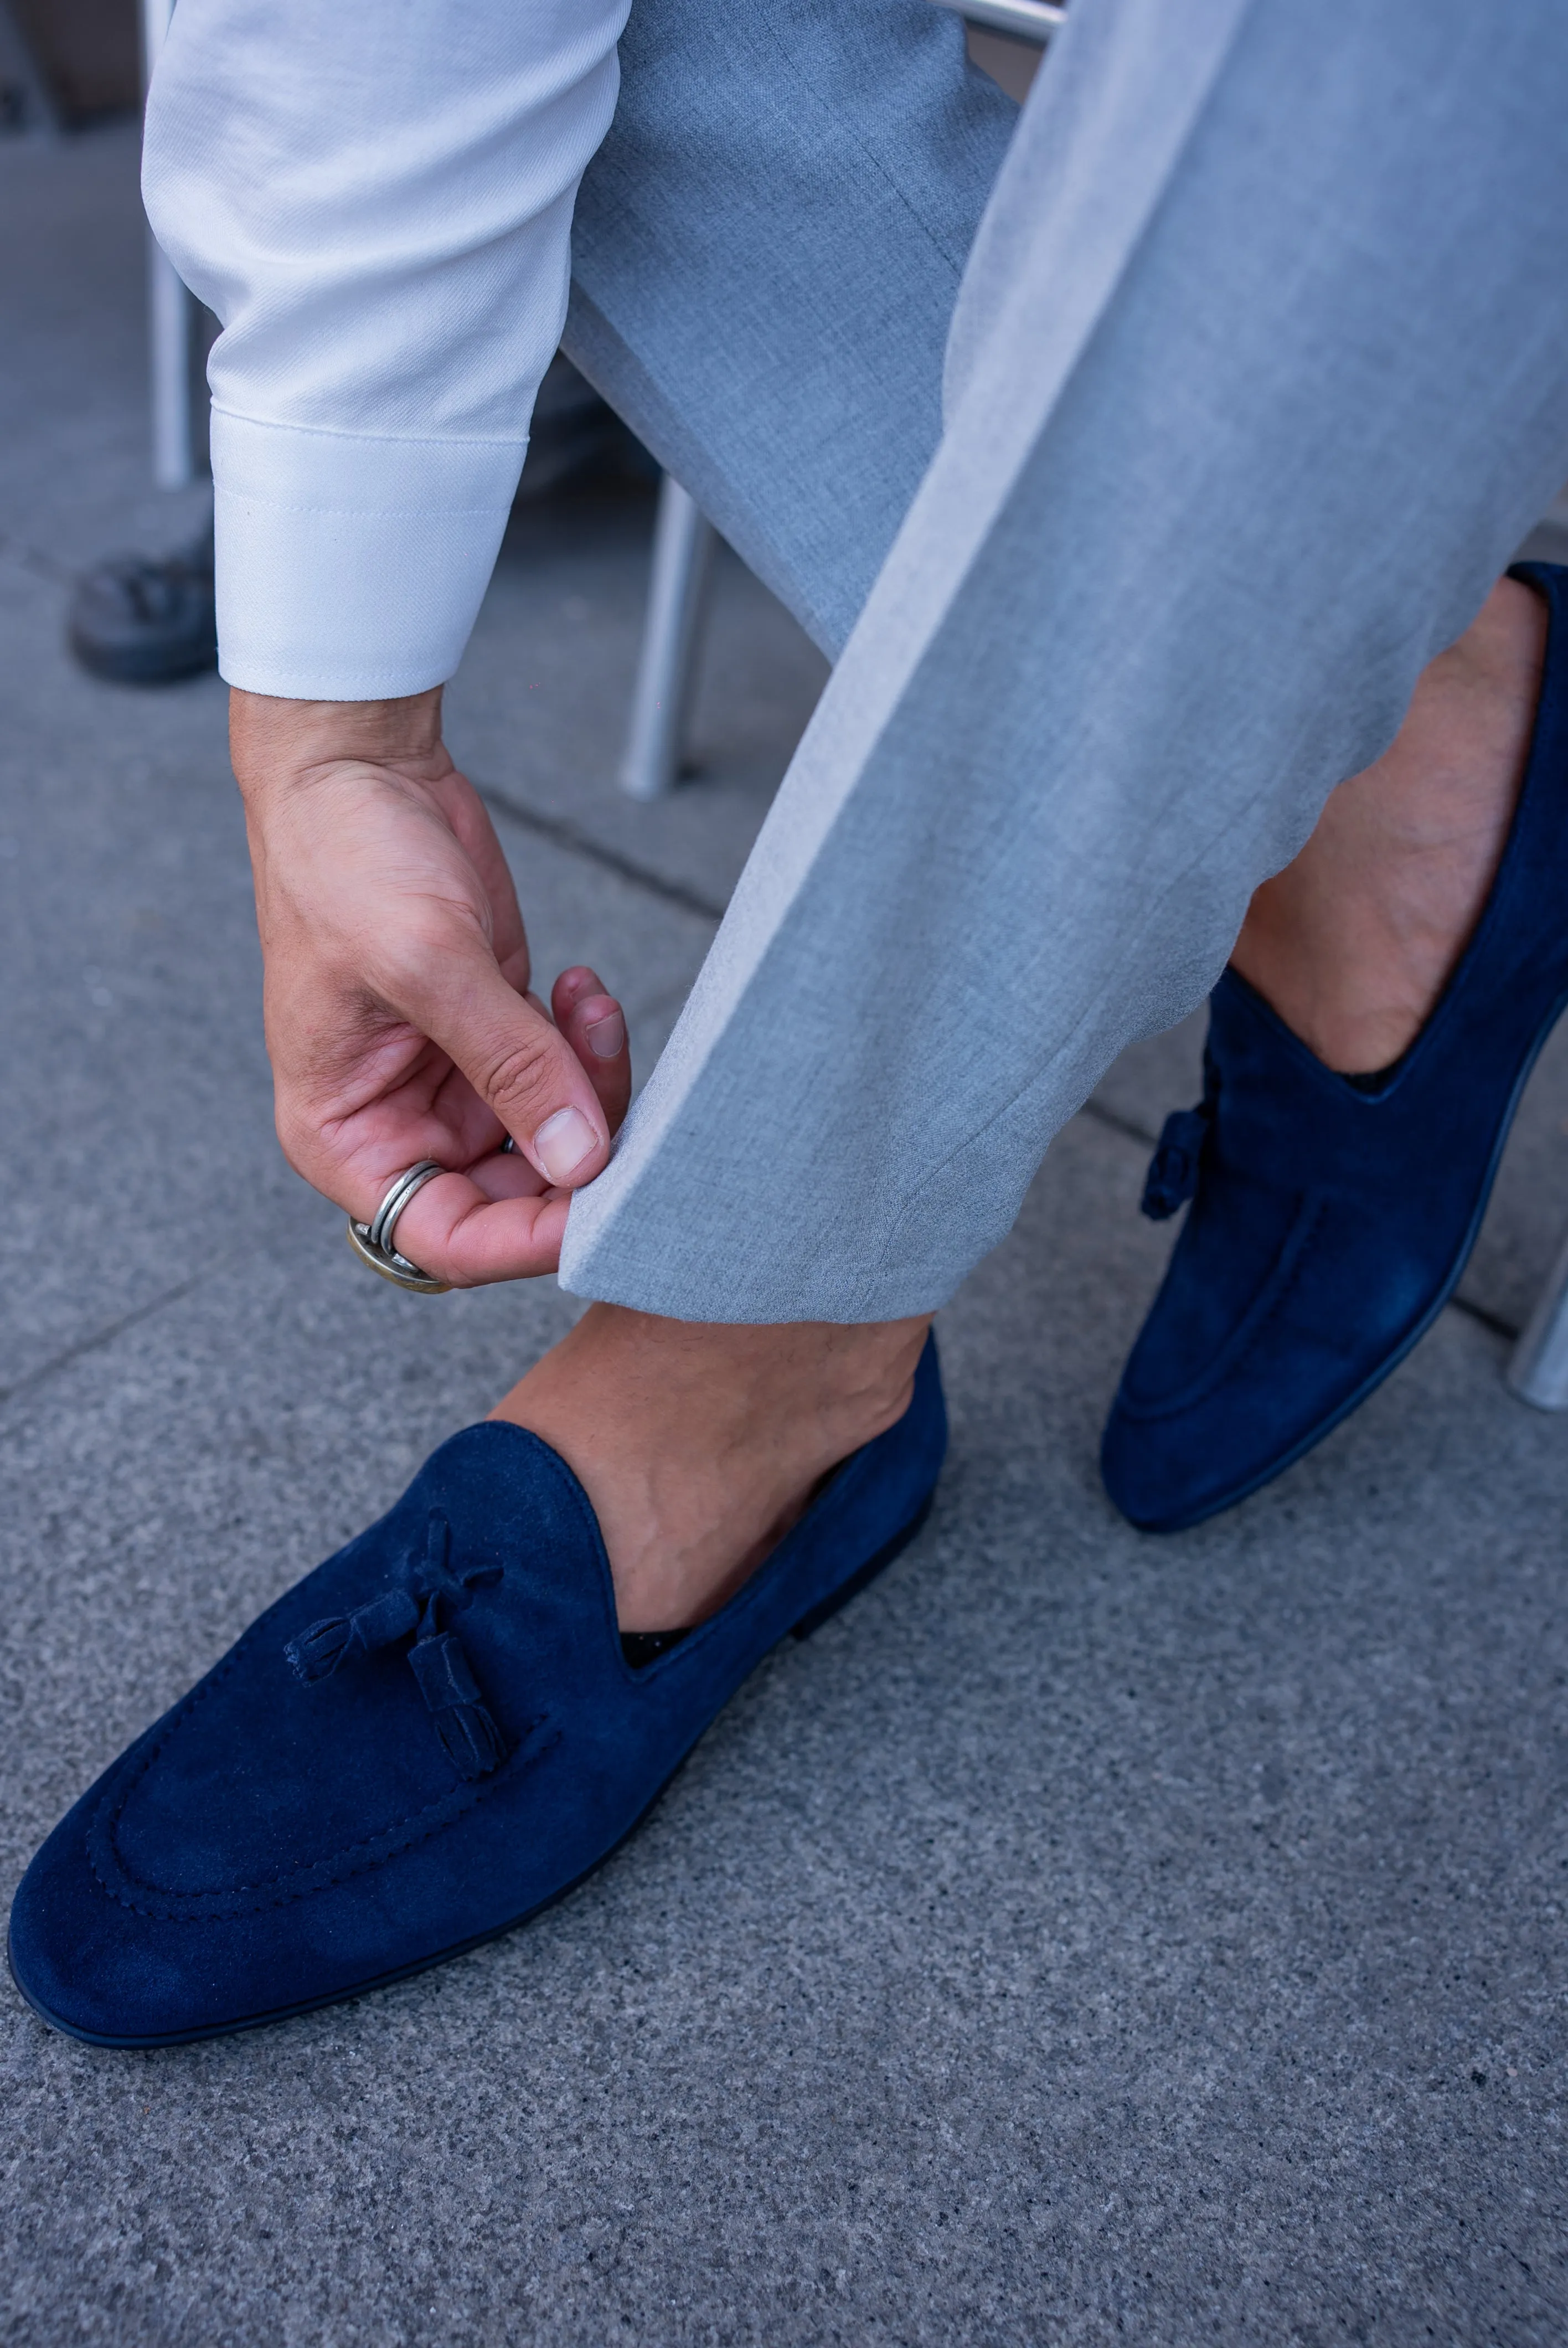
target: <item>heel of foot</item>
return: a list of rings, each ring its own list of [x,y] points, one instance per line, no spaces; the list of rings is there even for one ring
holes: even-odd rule
[[[933,1504],[934,1495],[929,1495],[906,1526],[840,1586],[793,1626],[792,1636],[798,1641],[808,1638],[875,1580],[913,1540],[926,1522]]]

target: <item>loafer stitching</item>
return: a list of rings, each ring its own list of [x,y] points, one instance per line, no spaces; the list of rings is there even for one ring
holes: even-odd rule
[[[561,1733],[541,1734],[550,1726],[548,1712],[527,1725],[514,1752],[497,1771],[356,1842],[349,1843],[296,1869],[261,1884],[181,1892],[141,1881],[126,1864],[115,1843],[115,1828],[132,1795],[194,1710],[222,1685],[253,1645],[268,1633],[294,1591],[289,1591],[255,1619],[223,1659],[165,1722],[163,1734],[118,1791],[109,1788],[88,1827],[85,1842],[93,1874],[108,1896],[135,1913],[165,1921],[193,1921],[257,1912],[291,1903],[379,1866],[443,1829],[553,1746]],[[602,1545],[597,1521],[565,1463],[536,1437],[518,1429],[547,1464],[553,1481],[598,1544]]]
[[[1319,1230],[1327,1202],[1326,1197],[1307,1195],[1302,1201],[1276,1262],[1263,1286],[1204,1372],[1174,1395],[1153,1404],[1136,1404],[1122,1388],[1117,1406],[1131,1419],[1147,1423],[1177,1416],[1208,1395],[1216,1385],[1244,1368],[1266,1330],[1298,1285]]]
[[[464,1787],[359,1842],[346,1844],[297,1870],[294,1885],[282,1874],[268,1883],[182,1893],[143,1882],[127,1866],[115,1843],[115,1828],[132,1795],[194,1711],[226,1681],[281,1610],[281,1601],[252,1623],[216,1669],[193,1691],[165,1725],[164,1731],[118,1791],[111,1787],[91,1820],[87,1836],[87,1854],[94,1875],[108,1897],[139,1914],[174,1921],[249,1913],[286,1904],[379,1865],[452,1823],[558,1740],[555,1735],[538,1740],[548,1715],[529,1725],[507,1764],[488,1779]]]
[[[138,1915],[171,1921],[200,1921],[243,1915],[288,1905],[381,1866],[443,1830],[559,1743],[560,1732],[545,1714],[529,1725],[507,1762],[487,1778],[456,1787],[451,1794],[370,1837],[265,1883],[182,1893],[141,1882],[125,1863],[114,1842],[115,1828],[126,1805],[163,1747],[155,1746],[117,1797],[111,1789],[93,1818],[87,1836],[89,1862],[99,1885],[111,1899]]]

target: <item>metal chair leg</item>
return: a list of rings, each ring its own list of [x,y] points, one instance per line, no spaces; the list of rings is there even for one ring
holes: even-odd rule
[[[1568,1411],[1568,1243],[1565,1240],[1552,1273],[1511,1356],[1506,1375],[1508,1386],[1521,1399],[1542,1410]]]
[[[650,597],[630,726],[619,776],[620,787],[635,799],[651,801],[672,788],[679,770],[698,658],[701,619],[715,537],[714,530],[685,490],[667,473],[661,484],[654,536]]]
[[[149,232],[149,312],[153,474],[158,488],[170,489],[184,488],[195,478],[190,386],[193,304],[189,292]]]
[[[149,316],[153,472],[157,486],[167,489],[185,487],[194,479],[196,468],[192,436],[191,374],[194,314],[193,298],[149,232]],[[141,0],[141,23],[145,79],[149,81],[172,15],[174,0]]]

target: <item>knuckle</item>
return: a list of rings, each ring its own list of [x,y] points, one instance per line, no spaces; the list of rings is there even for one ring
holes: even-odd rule
[[[561,1089],[558,1044],[553,1033],[541,1024],[538,1032],[513,1038],[487,1066],[482,1087],[487,1102],[507,1120],[508,1111],[523,1119],[559,1105],[557,1096]]]

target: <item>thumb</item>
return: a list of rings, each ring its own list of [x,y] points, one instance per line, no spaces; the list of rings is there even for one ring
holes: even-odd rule
[[[609,1124],[591,1082],[569,1043],[534,998],[517,994],[487,953],[445,959],[446,966],[427,1001],[406,1007],[424,1033],[447,1055],[509,1133],[519,1150],[552,1187],[575,1188],[593,1179],[609,1160]]]

